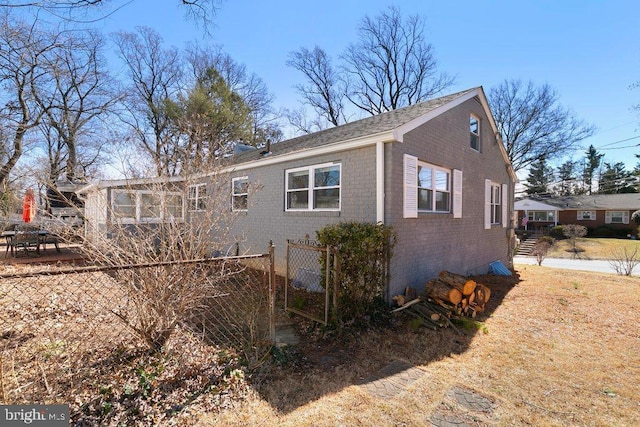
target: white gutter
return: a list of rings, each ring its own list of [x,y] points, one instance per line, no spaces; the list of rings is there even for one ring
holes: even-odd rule
[[[384,223],[384,204],[385,200],[384,181],[384,172],[385,174],[384,165],[385,161],[384,154],[384,142],[378,141],[376,144],[376,223]]]

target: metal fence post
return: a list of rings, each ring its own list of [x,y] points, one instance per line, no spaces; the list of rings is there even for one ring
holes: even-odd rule
[[[273,344],[276,342],[275,302],[276,298],[276,286],[275,263],[275,247],[272,240],[270,241],[269,248],[269,314],[270,338]]]

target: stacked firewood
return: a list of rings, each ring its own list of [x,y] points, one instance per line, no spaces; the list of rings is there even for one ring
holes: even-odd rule
[[[446,271],[441,271],[437,278],[429,280],[426,284],[425,289],[426,296],[440,302],[445,302],[453,305],[458,313],[466,315],[470,317],[475,317],[477,313],[484,313],[491,292],[488,287],[464,276]]]
[[[463,316],[475,318],[477,314],[484,312],[491,293],[490,289],[486,286],[466,277],[443,270],[437,277],[428,281],[425,286],[425,293],[419,296],[413,288],[407,288],[404,295],[398,295],[392,298],[399,307],[394,310],[396,312],[408,309],[408,313],[420,318],[428,327],[436,328],[451,325],[451,320]]]

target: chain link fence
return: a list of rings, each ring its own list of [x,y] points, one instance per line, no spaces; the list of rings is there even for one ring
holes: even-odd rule
[[[286,253],[285,302],[286,310],[326,325],[329,321],[331,309],[337,309],[337,251],[329,246],[321,246],[317,242],[308,240],[295,242],[288,239]]]
[[[222,349],[235,352],[249,365],[257,363],[269,352],[274,339],[274,272],[273,249],[267,254],[103,268],[89,267],[70,269],[49,268],[45,270],[0,275],[0,382],[3,404],[45,403],[70,403],[79,410],[104,395],[106,387],[117,383],[116,372],[127,365],[127,361],[148,353],[150,348],[161,351],[165,346],[184,351],[186,359],[188,351],[216,354]],[[136,390],[142,390],[140,384],[135,384]]]

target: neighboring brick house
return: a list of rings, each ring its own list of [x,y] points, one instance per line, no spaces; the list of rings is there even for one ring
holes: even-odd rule
[[[516,177],[511,167],[482,88],[478,87],[274,144],[264,149],[245,151],[225,160],[222,168],[187,185],[186,193],[190,206],[198,206],[198,194],[211,195],[213,177],[228,176],[229,208],[237,213],[231,234],[243,237],[243,248],[263,253],[271,240],[275,245],[277,270],[284,271],[286,239],[315,238],[316,231],[329,224],[352,221],[379,222],[395,227],[398,239],[391,266],[388,296],[402,292],[407,285],[422,289],[426,281],[444,270],[463,274],[486,273],[491,262],[500,261],[511,266],[515,240],[513,236],[513,196]],[[185,220],[196,220],[198,208],[186,210]]]
[[[637,227],[631,219],[632,213],[640,208],[640,193],[627,193],[625,194],[603,194],[538,198],[527,198],[516,201],[514,206],[518,216],[520,229],[535,230],[548,229],[556,225],[569,224],[578,224],[587,227],[591,236],[612,236],[625,237],[629,235],[637,236]],[[523,222],[524,217],[528,219]]]

